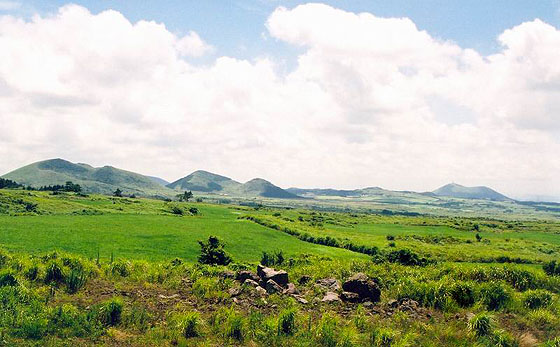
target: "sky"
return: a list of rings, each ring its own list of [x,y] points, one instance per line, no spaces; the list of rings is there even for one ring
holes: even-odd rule
[[[0,1],[0,174],[35,161],[58,157],[97,166],[109,165],[174,181],[199,168],[244,181],[261,176],[282,187],[325,187],[350,189],[371,186],[402,190],[428,191],[450,182],[471,186],[486,185],[514,198],[560,200],[560,0],[524,1],[411,1],[329,1],[318,3],[267,0],[211,1],[33,1]]]

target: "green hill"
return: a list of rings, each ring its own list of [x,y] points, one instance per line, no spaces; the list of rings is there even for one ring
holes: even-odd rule
[[[234,189],[239,187],[242,184],[227,177],[215,174],[202,170],[198,170],[185,177],[171,183],[166,186],[169,188],[179,190],[189,190],[201,192],[229,192]]]
[[[152,178],[135,173],[115,168],[110,166],[106,166],[99,168],[95,168],[87,164],[80,163],[76,164],[62,159],[53,159],[34,163],[15,170],[1,177],[13,180],[21,184],[37,187],[50,185],[63,184],[68,181],[81,185],[85,192],[94,193],[110,194],[118,188],[122,190],[125,194],[134,194],[148,196],[163,195],[167,196],[172,194],[173,192],[160,184],[156,183]]]
[[[472,187],[466,187],[455,183],[451,183],[441,187],[433,191],[432,193],[438,196],[442,196],[458,198],[471,199],[479,199],[501,201],[511,201],[513,200],[501,194],[490,188],[484,186]]]
[[[249,196],[258,196],[270,198],[293,199],[299,198],[298,196],[287,191],[281,188],[276,186],[269,182],[263,179],[256,178],[249,181],[242,185],[239,189],[242,195]]]

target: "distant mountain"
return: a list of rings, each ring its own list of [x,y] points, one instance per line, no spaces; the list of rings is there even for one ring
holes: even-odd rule
[[[242,184],[230,178],[205,171],[200,170],[194,172],[187,176],[167,185],[167,187],[176,190],[189,190],[197,192],[212,193],[234,196],[245,197],[262,197],[287,199],[298,198],[295,194],[290,193],[283,189],[278,187],[263,179],[254,179]]]
[[[490,188],[484,186],[472,187],[466,187],[455,183],[451,183],[441,187],[431,192],[437,196],[454,197],[454,198],[475,199],[479,199],[499,201],[511,201],[513,200],[501,194]]]
[[[267,181],[259,178],[255,178],[247,182],[241,186],[239,190],[243,195],[252,196],[258,196],[271,198],[294,199],[299,198],[298,196],[278,187]]]
[[[162,186],[165,186],[171,183],[161,178],[153,176],[146,176],[154,182]]]
[[[15,170],[1,177],[10,179],[22,184],[37,187],[50,185],[63,184],[68,181],[81,185],[84,191],[94,193],[110,194],[118,188],[124,192],[130,194],[132,193],[142,195],[170,195],[174,192],[156,182],[152,178],[128,171],[123,170],[108,166],[97,168],[81,163],[77,164],[61,159],[52,159],[34,163]]]
[[[179,190],[189,190],[203,192],[219,192],[224,191],[226,192],[239,187],[242,184],[227,177],[215,174],[202,170],[198,170],[185,177],[171,183],[166,186],[169,188]]]

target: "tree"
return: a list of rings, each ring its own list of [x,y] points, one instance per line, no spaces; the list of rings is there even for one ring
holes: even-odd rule
[[[207,242],[199,241],[198,242],[201,248],[201,253],[198,258],[198,262],[203,264],[214,265],[227,265],[232,262],[232,258],[224,251],[224,245],[218,238],[214,236],[210,236]]]
[[[480,242],[482,239],[481,235],[479,234],[481,233],[476,233],[476,234],[475,236],[477,241]]]
[[[176,195],[179,200],[180,201],[184,201],[188,202],[189,200],[189,199],[193,198],[193,193],[190,191],[185,191],[184,193]]]
[[[113,191],[113,196],[118,197],[122,197],[122,192],[118,187],[114,193]]]

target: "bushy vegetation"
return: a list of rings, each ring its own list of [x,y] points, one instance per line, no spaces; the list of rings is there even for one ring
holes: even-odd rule
[[[201,264],[218,265],[228,265],[233,259],[226,253],[224,249],[224,245],[218,238],[214,236],[210,236],[207,242],[199,241],[201,249],[201,253],[198,260]]]

